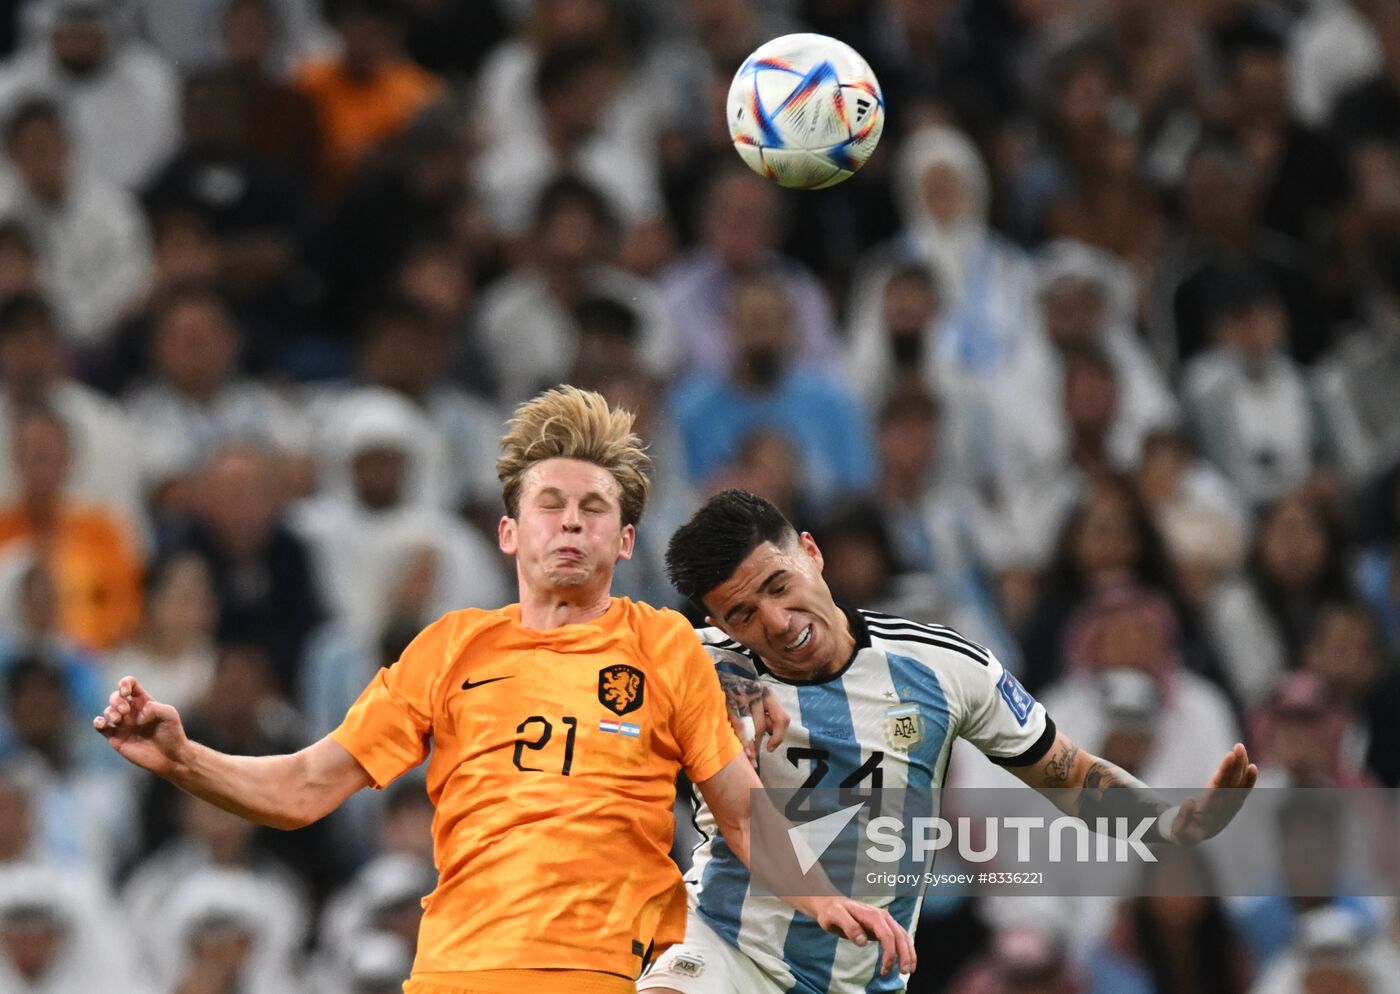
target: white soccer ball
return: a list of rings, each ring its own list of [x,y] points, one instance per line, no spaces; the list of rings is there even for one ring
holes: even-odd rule
[[[879,140],[884,125],[884,101],[879,85],[868,64],[853,48],[836,39],[812,32],[780,36],[759,47],[742,63],[731,84],[727,105],[728,126],[735,148],[749,168],[785,187],[811,189],[830,187],[850,177],[867,161]]]

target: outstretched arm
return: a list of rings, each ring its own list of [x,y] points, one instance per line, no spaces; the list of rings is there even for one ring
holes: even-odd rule
[[[1174,810],[1150,788],[1116,766],[1081,749],[1061,731],[1047,754],[1035,764],[1009,769],[1022,780],[1036,789],[1056,789],[1050,798],[1064,812],[1086,820],[1092,827],[1098,817],[1161,815],[1170,811],[1169,826],[1163,825],[1162,838],[1184,845],[1193,846],[1218,834],[1233,819],[1245,802],[1246,790],[1254,785],[1258,771],[1241,743],[1224,757],[1216,773],[1201,793],[1186,800]]]
[[[297,829],[326,816],[358,789],[371,785],[371,778],[355,758],[329,736],[293,754],[255,757],[227,755],[189,740],[175,707],[154,701],[134,677],[123,677],[102,714],[93,719],[93,725],[125,759],[166,779],[187,792],[249,820],[280,829]]]

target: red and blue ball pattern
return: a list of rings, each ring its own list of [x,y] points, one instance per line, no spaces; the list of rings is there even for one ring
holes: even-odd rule
[[[810,189],[826,188],[847,179],[866,162],[876,146],[884,125],[884,104],[879,85],[865,60],[847,44],[825,35],[806,33],[782,36],[765,43],[742,63],[731,85],[728,102],[728,123],[735,148],[750,169],[786,187]]]

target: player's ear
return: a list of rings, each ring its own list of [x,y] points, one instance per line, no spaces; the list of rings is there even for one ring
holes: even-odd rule
[[[619,560],[631,560],[635,545],[635,538],[636,530],[634,525],[629,524],[624,526],[621,532],[621,536],[618,557]]]
[[[517,524],[515,520],[508,516],[502,516],[498,524],[498,545],[502,552],[508,555],[515,555],[518,549],[516,532]]]
[[[800,547],[814,562],[819,572],[824,569],[824,558],[818,546],[810,532],[804,532],[799,535],[798,542]]]

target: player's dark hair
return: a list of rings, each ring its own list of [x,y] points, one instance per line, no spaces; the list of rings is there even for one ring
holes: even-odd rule
[[[765,542],[782,545],[797,535],[794,527],[774,505],[760,496],[739,489],[728,489],[711,496],[670,539],[665,558],[668,578],[677,591],[703,609],[703,597],[731,577],[740,564],[757,548]]]

